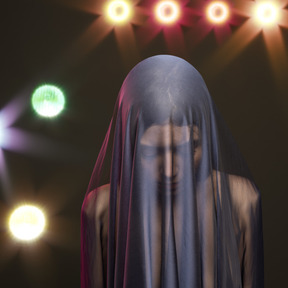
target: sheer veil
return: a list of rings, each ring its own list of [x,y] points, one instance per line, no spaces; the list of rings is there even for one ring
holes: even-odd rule
[[[197,70],[182,58],[166,55],[159,55],[144,60],[134,67],[127,76],[121,88],[116,102],[113,116],[96,163],[82,208],[81,217],[81,288],[118,287],[213,288],[264,287],[263,241],[261,197],[242,156],[214,103],[203,79]]]

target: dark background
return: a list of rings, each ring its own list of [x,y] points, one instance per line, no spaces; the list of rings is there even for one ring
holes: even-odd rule
[[[213,30],[206,34],[201,41],[191,40],[196,33],[191,33],[193,21],[199,21],[200,15],[191,17],[191,23],[181,28],[185,46],[176,39],[172,28],[152,31],[146,16],[130,27],[134,33],[136,46],[130,45],[133,41],[125,33],[125,27],[119,28],[106,24],[106,28],[97,27],[100,1],[77,0],[40,1],[14,1],[10,0],[0,5],[0,43],[1,58],[0,113],[18,108],[17,116],[11,126],[24,132],[27,138],[14,141],[30,141],[22,150],[2,149],[1,169],[0,234],[0,287],[80,287],[80,209],[94,164],[111,117],[115,100],[122,83],[129,70],[141,60],[156,54],[173,54],[184,58],[197,68],[204,78],[215,102],[228,125],[246,159],[262,195],[265,260],[265,287],[283,287],[287,283],[288,261],[287,205],[288,147],[287,127],[288,113],[288,73],[287,54],[274,57],[281,60],[275,70],[261,30],[240,52],[229,58],[229,53],[237,50],[245,42],[227,44],[248,20],[241,16],[235,18],[238,25],[231,25],[232,32],[224,42],[217,41]],[[35,203],[44,209],[48,222],[47,232],[38,241],[28,244],[17,242],[10,235],[7,226],[7,219],[12,208],[24,202]],[[50,83],[62,88],[66,96],[66,106],[61,115],[52,119],[40,118],[31,108],[30,97],[36,87],[44,83]],[[280,27],[285,53],[288,48],[288,28]],[[106,29],[111,31],[103,38],[99,36]],[[188,6],[199,5],[201,1],[192,1]],[[128,40],[120,40],[126,35]]]

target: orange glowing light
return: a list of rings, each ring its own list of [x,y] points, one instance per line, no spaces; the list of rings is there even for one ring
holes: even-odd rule
[[[179,19],[180,13],[179,5],[174,1],[160,1],[155,7],[155,12],[157,20],[161,23],[166,24],[171,24],[175,22],[175,21]]]
[[[120,0],[115,0],[109,2],[106,7],[106,14],[110,22],[115,23],[122,23],[126,22],[130,19],[131,15],[131,5],[128,1]]]
[[[229,8],[227,4],[223,2],[217,1],[209,4],[207,8],[206,13],[208,20],[213,23],[220,24],[224,22],[228,19],[229,15]]]

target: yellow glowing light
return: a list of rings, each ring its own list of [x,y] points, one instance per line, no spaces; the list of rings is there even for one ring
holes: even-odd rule
[[[9,226],[10,230],[15,237],[20,240],[26,241],[30,241],[35,239],[40,236],[43,231],[45,227],[45,217],[42,211],[38,208],[34,206],[28,205],[24,205],[14,210],[10,217],[9,222]]]
[[[155,11],[156,17],[158,21],[165,24],[169,24],[173,23],[178,19],[180,15],[180,11],[179,6],[176,2],[172,1],[160,1],[155,7]]]
[[[229,15],[229,8],[227,4],[223,2],[216,1],[209,4],[206,11],[207,18],[208,18],[210,22],[219,24],[224,22],[228,19]]]
[[[256,8],[256,15],[259,22],[265,24],[272,24],[276,22],[277,21],[279,12],[276,6],[276,5],[271,2],[265,2],[263,3],[259,3]]]
[[[131,15],[131,6],[129,2],[122,0],[115,0],[109,2],[106,9],[109,20],[115,23],[122,23],[129,20]]]

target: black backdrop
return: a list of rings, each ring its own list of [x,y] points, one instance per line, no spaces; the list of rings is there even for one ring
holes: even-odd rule
[[[288,72],[283,64],[280,85],[276,82],[263,36],[260,32],[247,47],[226,65],[224,59],[212,58],[226,43],[218,44],[212,31],[198,45],[187,42],[187,53],[169,48],[161,31],[154,39],[145,44],[138,42],[138,54],[124,55],[117,39],[117,31],[113,30],[100,42],[94,45],[98,32],[91,30],[91,41],[81,43],[81,37],[97,17],[93,13],[74,8],[60,1],[12,0],[1,4],[0,11],[1,82],[0,89],[0,114],[9,107],[22,107],[12,125],[23,132],[37,147],[27,146],[25,151],[2,150],[5,162],[1,158],[2,176],[0,211],[0,259],[1,287],[80,287],[80,209],[92,169],[111,117],[115,99],[126,74],[140,60],[156,54],[173,54],[184,58],[197,68],[204,78],[214,100],[236,139],[262,193],[265,260],[265,287],[282,287],[286,279],[288,256],[287,210],[288,142],[287,124],[288,116],[288,86],[285,82]],[[47,231],[41,239],[31,244],[22,244],[12,239],[7,228],[7,218],[12,208],[23,202],[33,202],[44,208],[48,219]],[[53,119],[45,119],[37,116],[30,105],[30,97],[35,87],[43,83],[52,83],[62,88],[65,93],[67,102],[63,114]],[[93,7],[95,1],[75,1],[69,1],[82,7]],[[285,47],[288,48],[288,29],[281,28]],[[83,47],[91,45],[88,53],[83,53]],[[188,37],[188,29],[184,27],[181,31]],[[140,27],[134,26],[135,35]],[[233,27],[235,34],[239,28]]]

